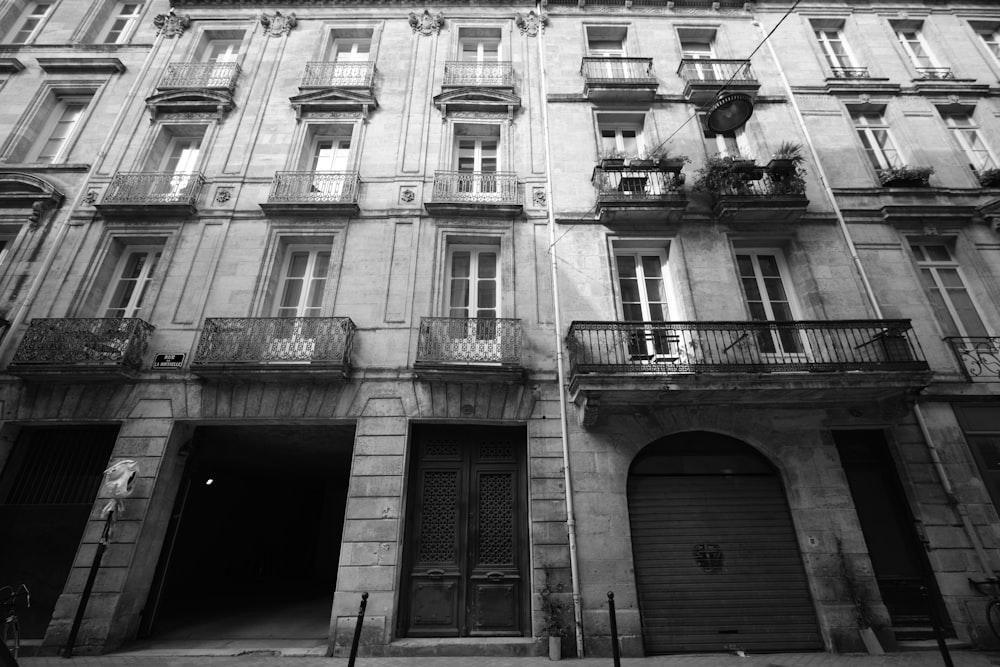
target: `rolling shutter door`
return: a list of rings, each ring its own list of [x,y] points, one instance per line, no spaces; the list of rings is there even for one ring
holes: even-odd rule
[[[646,654],[724,651],[734,646],[752,652],[822,650],[822,643],[791,519],[779,477],[766,475],[723,475],[672,476],[631,476],[629,502],[634,559]]]

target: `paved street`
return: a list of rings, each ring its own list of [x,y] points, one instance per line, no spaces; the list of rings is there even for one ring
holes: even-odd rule
[[[939,652],[928,650],[895,653],[883,656],[872,656],[856,654],[836,655],[825,653],[751,655],[744,658],[725,654],[671,656],[622,660],[623,667],[938,667],[944,664]],[[122,667],[136,665],[147,667],[314,667],[347,664],[347,659],[310,656],[241,655],[237,656],[156,655],[149,652],[125,652],[112,655],[95,657],[75,657],[69,660],[57,657],[21,658],[20,667]],[[420,658],[359,658],[356,667],[465,667],[473,663],[478,667],[547,667],[552,663],[544,658],[513,658],[505,657],[443,658],[424,657]],[[963,650],[951,652],[955,667],[990,667],[1000,664],[1000,654]],[[568,659],[563,661],[567,667],[611,667],[612,659],[589,658],[581,660]]]

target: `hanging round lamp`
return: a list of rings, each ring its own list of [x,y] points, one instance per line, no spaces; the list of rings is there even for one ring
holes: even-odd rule
[[[722,96],[714,103],[706,115],[706,123],[709,128],[718,133],[730,132],[744,125],[753,114],[753,102],[749,95],[741,93],[730,93]]]

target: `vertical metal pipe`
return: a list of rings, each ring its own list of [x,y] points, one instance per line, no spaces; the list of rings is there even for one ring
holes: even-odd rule
[[[357,655],[367,602],[369,596],[368,591],[362,594],[354,633],[348,663],[348,667],[354,667]]]
[[[950,652],[946,642],[940,618],[935,600],[929,595],[929,589],[925,586],[920,586],[920,592],[925,604],[932,623],[932,627],[945,667],[954,667]]]
[[[609,617],[611,638],[614,667],[621,667],[621,660],[617,628],[616,615],[616,610],[614,600],[614,593],[610,590],[607,594],[608,600]]]
[[[102,534],[97,546],[94,557],[76,612],[63,653],[63,658],[71,658],[89,599],[100,567],[103,556],[110,538],[110,530],[114,516],[114,510],[108,512]]]

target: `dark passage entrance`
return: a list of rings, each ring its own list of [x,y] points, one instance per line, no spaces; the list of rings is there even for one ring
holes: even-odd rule
[[[43,637],[58,598],[62,592],[103,479],[118,432],[118,426],[97,426],[93,427],[23,428],[0,475],[0,585],[27,585],[31,594],[31,607],[18,610],[22,637],[36,639]]]
[[[160,562],[156,580],[143,614],[143,633],[161,640],[284,639],[324,639],[328,634],[330,611],[336,580],[354,437],[354,426],[214,426],[197,428]]]

